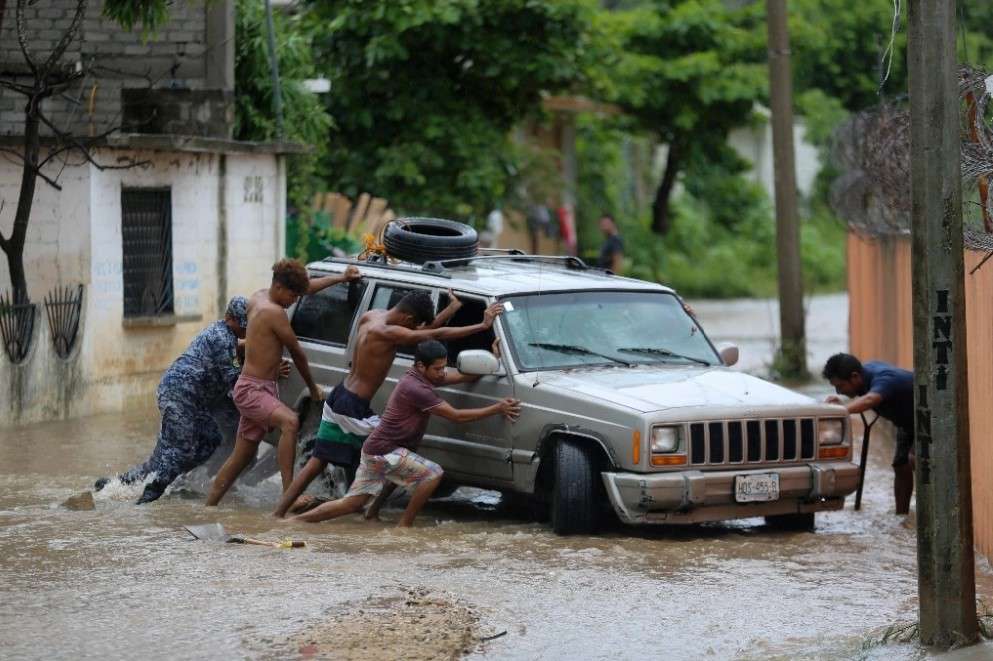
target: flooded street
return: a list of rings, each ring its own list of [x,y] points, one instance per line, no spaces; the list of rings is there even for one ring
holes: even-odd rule
[[[843,511],[818,514],[816,533],[781,532],[765,527],[760,519],[690,527],[628,528],[617,524],[595,537],[557,537],[543,524],[525,521],[501,505],[499,494],[465,489],[429,505],[409,532],[392,529],[400,510],[385,509],[382,523],[352,518],[312,525],[278,523],[268,515],[279,491],[277,480],[235,489],[220,509],[203,508],[204,475],[198,474],[152,506],[131,505],[142,489],[112,485],[97,495],[94,511],[72,511],[58,505],[100,477],[118,472],[148,456],[158,426],[157,412],[150,410],[0,430],[0,656],[5,659],[71,658],[383,658],[383,650],[405,649],[404,658],[452,658],[468,650],[468,658],[503,659],[918,659],[927,655],[909,643],[877,644],[888,627],[917,618],[914,525],[892,514],[890,440],[874,434],[863,511],[853,513],[851,497]],[[193,541],[182,525],[221,522],[228,531],[275,542],[287,537],[305,540],[309,547],[295,550]],[[978,593],[993,603],[993,581],[984,563],[978,575]],[[993,650],[986,645],[958,658],[993,658]]]

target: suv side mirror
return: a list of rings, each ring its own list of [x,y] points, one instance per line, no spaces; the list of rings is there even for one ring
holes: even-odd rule
[[[729,343],[723,343],[717,346],[717,347],[720,358],[725,366],[733,366],[739,361],[739,349],[736,345]]]
[[[483,376],[496,374],[500,372],[500,364],[498,360],[491,352],[484,350],[466,350],[459,353],[457,360],[457,368],[462,374]]]

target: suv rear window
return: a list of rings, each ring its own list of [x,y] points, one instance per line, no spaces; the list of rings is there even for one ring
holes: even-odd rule
[[[296,307],[291,323],[293,329],[299,339],[345,346],[348,342],[349,334],[356,311],[364,293],[366,284],[360,280],[349,283],[342,283],[326,288],[315,294],[302,297]]]

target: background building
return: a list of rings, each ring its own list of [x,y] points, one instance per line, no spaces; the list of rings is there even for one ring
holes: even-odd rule
[[[161,373],[199,330],[222,314],[227,298],[268,285],[271,264],[284,253],[286,194],[285,154],[300,149],[292,145],[250,143],[230,140],[234,114],[234,17],[232,0],[207,3],[178,2],[170,6],[170,21],[146,42],[100,16],[101,3],[90,3],[80,32],[63,59],[71,66],[83,67],[88,73],[74,89],[50,100],[44,111],[60,127],[83,137],[103,136],[92,153],[94,163],[75,157],[46,165],[46,175],[58,176],[62,191],[38,181],[24,255],[30,301],[37,306],[28,354],[15,363],[8,352],[0,352],[0,425],[121,410],[136,404],[151,405]],[[34,51],[43,57],[69,24],[77,3],[59,0],[27,6],[26,21]],[[43,299],[58,291],[76,292],[83,286],[77,338],[65,358],[55,349],[60,324],[51,322]],[[31,80],[15,34],[14,3],[7,3],[0,34],[0,77]],[[21,162],[9,153],[0,155],[0,230],[9,236],[21,181]],[[23,98],[0,89],[0,147],[17,150],[23,145]],[[10,286],[5,259],[0,275],[0,292]],[[99,166],[138,162],[128,169],[105,169]]]

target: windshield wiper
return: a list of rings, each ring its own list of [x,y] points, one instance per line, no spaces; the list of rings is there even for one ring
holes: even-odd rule
[[[624,352],[663,356],[688,360],[706,366],[711,366],[712,364],[705,360],[677,353],[667,349],[651,347],[628,347],[626,348],[617,348],[618,351]]]
[[[532,342],[527,344],[530,346],[550,350],[568,354],[577,354],[597,356],[628,367],[632,367],[632,364],[619,358],[596,352],[582,346],[554,343],[536,342]]]

